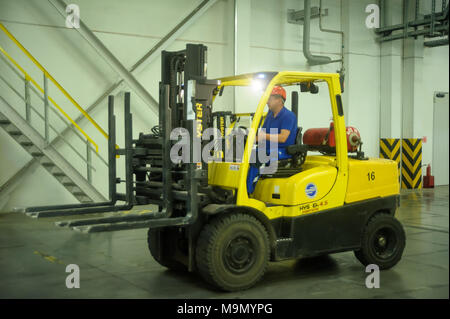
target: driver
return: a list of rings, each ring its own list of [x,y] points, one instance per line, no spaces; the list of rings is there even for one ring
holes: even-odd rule
[[[278,156],[278,159],[285,159],[290,157],[286,152],[286,147],[295,144],[295,140],[297,132],[297,119],[294,113],[286,108],[284,106],[286,99],[286,90],[280,86],[275,86],[272,91],[267,103],[269,108],[269,110],[261,130],[258,132],[257,141],[260,142],[266,140],[266,153],[270,155],[270,141],[278,143],[275,152]],[[251,164],[249,170],[247,178],[247,190],[249,194],[253,193],[257,181],[259,176],[259,169],[255,165]],[[276,133],[270,133],[271,129],[276,131]]]
[[[270,141],[278,142],[278,148],[283,150],[288,146],[294,144],[297,130],[297,119],[294,113],[283,106],[286,100],[286,93],[285,89],[279,86],[275,86],[270,96],[267,104],[268,104],[269,111],[262,127],[258,135],[258,141],[267,140],[266,149],[268,150],[270,145]],[[272,134],[268,133],[272,129],[276,129],[276,133]]]

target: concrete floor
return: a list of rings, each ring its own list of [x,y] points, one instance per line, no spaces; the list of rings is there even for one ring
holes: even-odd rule
[[[160,266],[149,254],[146,244],[146,229],[92,234],[84,234],[56,227],[52,222],[58,219],[34,219],[18,213],[0,213],[0,298],[303,298],[449,298],[449,187],[431,189],[402,192],[401,207],[397,214],[405,228],[407,239],[405,251],[402,260],[392,269],[380,273],[380,289],[369,289],[365,287],[365,279],[368,274],[351,252],[341,253],[319,258],[272,263],[263,279],[252,289],[236,293],[225,293],[212,290],[196,275],[175,273]],[[68,290],[65,285],[66,275],[65,266],[73,263],[80,267],[81,288]]]

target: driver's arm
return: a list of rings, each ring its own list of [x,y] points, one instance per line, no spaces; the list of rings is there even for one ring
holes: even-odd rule
[[[290,130],[285,129],[281,129],[280,134],[272,134],[266,133],[262,130],[260,131],[258,135],[257,140],[261,141],[264,140],[269,140],[274,142],[283,143],[286,141],[289,136],[290,132]]]

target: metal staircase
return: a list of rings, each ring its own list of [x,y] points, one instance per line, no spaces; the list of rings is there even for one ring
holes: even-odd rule
[[[98,158],[96,162],[107,167],[107,163],[98,153],[98,147],[91,137],[75,123],[56,101],[49,96],[48,79],[52,82],[79,111],[106,137],[109,137],[99,126],[37,61],[9,32],[0,22],[0,27],[43,73],[43,88],[0,46],[0,68],[5,71],[0,72],[0,97],[0,127],[27,151],[37,163],[43,167],[81,203],[105,202],[106,198],[92,185],[92,175],[96,170],[92,160],[92,154]],[[71,142],[60,132],[67,128],[74,133]],[[85,168],[83,174],[70,163],[82,164]],[[37,108],[31,103],[36,103],[36,97],[43,102],[44,107]],[[82,141],[85,148],[81,151],[74,142]],[[8,68],[11,72],[6,72]],[[20,92],[24,90],[24,95]],[[65,128],[61,128],[63,123]]]
[[[4,98],[0,96],[0,126],[36,160],[77,199],[83,203],[95,201],[105,201],[104,196],[97,191],[86,178],[85,178],[51,145],[47,143],[43,137],[18,113],[14,109]]]

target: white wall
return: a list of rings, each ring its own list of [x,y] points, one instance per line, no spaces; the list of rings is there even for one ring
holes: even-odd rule
[[[323,0],[323,6],[328,9],[328,16],[323,17],[323,28],[346,31],[344,53],[346,75],[346,83],[343,98],[347,125],[354,126],[360,130],[364,144],[364,150],[368,156],[378,156],[380,88],[380,46],[375,40],[373,31],[365,27],[366,12],[364,7],[374,1],[337,1]],[[251,39],[249,45],[250,53],[248,63],[241,63],[246,67],[245,71],[276,70],[297,70],[323,72],[336,72],[340,67],[340,63],[312,66],[308,65],[302,51],[303,37],[303,26],[287,23],[287,9],[303,10],[303,0],[286,0],[282,1],[260,0],[252,0],[251,5]],[[319,31],[319,19],[311,19],[311,36],[310,47],[313,54],[330,56],[333,60],[340,59],[341,43],[341,38],[339,34],[326,33]],[[299,123],[305,129],[319,125],[323,127],[328,126],[329,118],[317,114],[316,104],[325,104],[324,107],[329,107],[329,96],[322,95],[320,100],[313,96],[307,95],[300,95],[300,108]],[[317,120],[309,123],[302,122],[302,117],[311,119],[315,116]],[[319,1],[311,1],[311,6],[319,6]]]
[[[415,126],[414,134],[416,138],[427,137],[427,142],[422,144],[422,164],[432,164],[433,144],[433,100],[434,92],[440,91],[443,92],[449,92],[449,46],[443,46],[441,47],[429,48],[425,47],[423,54],[422,77],[421,75],[423,89],[422,93],[423,97],[423,103],[422,107],[416,109],[415,120],[414,124]],[[423,174],[426,174],[426,167],[423,167]]]
[[[0,0],[0,20],[75,99],[83,108],[87,108],[110,86],[120,78],[114,71],[75,30],[65,28],[65,21],[48,1],[36,0]],[[128,68],[134,64],[187,15],[202,2],[198,0],[182,1],[173,0],[157,1],[135,0],[131,1],[107,0],[80,0],[70,2],[79,5],[81,18],[113,54]],[[187,43],[202,43],[208,46],[208,77],[213,78],[233,74],[233,57],[234,1],[219,0],[191,25],[167,50],[179,50],[184,48]],[[68,203],[76,200],[48,174],[44,171],[38,170],[25,179],[23,183],[16,189],[3,209],[8,210],[15,206]],[[2,130],[0,134],[1,155],[0,160],[0,186],[32,158]],[[135,137],[140,131],[148,132],[158,121],[156,113],[132,92],[131,101],[134,119],[133,126]],[[158,100],[158,82],[160,78],[160,59],[158,58],[135,75],[142,85]],[[41,84],[41,74],[2,32],[0,36],[0,44]],[[123,146],[123,94],[119,92],[116,97],[117,139],[119,145]],[[106,158],[106,139],[90,124],[84,121],[82,127],[98,144],[102,156]],[[107,167],[100,166],[93,177],[94,184],[106,197],[107,193]],[[50,86],[50,93],[71,117],[76,118],[79,113],[66,99],[59,95],[54,87]],[[103,129],[107,130],[107,104],[106,99],[91,115]],[[9,102],[19,108],[23,108],[15,97],[0,83],[1,94],[7,96]],[[62,151],[69,156],[76,167],[85,172],[81,161],[63,145]],[[85,147],[81,142],[72,139],[82,153]],[[34,186],[39,185],[45,185],[40,192],[33,192]],[[122,159],[119,159],[119,175],[124,172]],[[121,92],[130,90],[126,85]],[[7,70],[0,64],[2,72]]]
[[[0,20],[70,93],[86,109],[111,85],[120,78],[115,72],[75,30],[64,28],[65,21],[46,0],[0,0]],[[373,31],[365,27],[366,5],[377,1],[369,0],[323,0],[324,7],[328,9],[328,16],[323,18],[323,27],[345,31],[345,56],[346,82],[343,96],[346,124],[359,128],[364,143],[363,149],[370,157],[378,157],[379,141],[381,129],[380,106],[386,90],[386,74],[381,72],[383,57],[392,58],[393,68],[401,72],[401,46],[397,41],[391,55],[384,55]],[[202,1],[198,0],[168,0],[164,1],[132,0],[72,0],[81,8],[81,18],[117,58],[128,68],[149,50],[182,19]],[[279,70],[294,70],[334,72],[340,68],[339,63],[310,67],[302,53],[302,26],[287,23],[287,9],[303,10],[303,0],[238,0],[237,38],[237,60],[236,69],[238,73]],[[208,77],[212,78],[234,74],[234,0],[220,0],[182,34],[167,50],[178,50],[184,48],[186,43],[203,43],[208,46]],[[424,105],[414,111],[414,137],[427,136],[428,142],[424,144],[423,163],[431,162],[432,149],[432,99],[434,91],[448,91],[448,46],[423,49],[423,61],[420,74],[422,91],[417,93]],[[39,169],[26,178],[11,196],[5,208],[30,205],[73,202],[74,198],[43,170]],[[31,158],[7,135],[0,131],[0,186]],[[329,118],[317,113],[317,104],[327,108],[327,97],[324,90],[318,96],[306,95],[300,97],[300,125],[305,128],[329,125]],[[334,59],[340,58],[340,35],[320,32],[318,19],[311,19],[311,50],[313,54],[327,55]],[[132,92],[132,109],[134,116],[134,134],[148,130],[158,122],[156,113]],[[160,60],[156,59],[135,76],[152,96],[158,99],[158,82],[160,78]],[[37,80],[41,80],[41,74],[15,47],[4,34],[0,32],[0,45],[13,54]],[[242,94],[237,94],[235,106],[230,99],[223,106],[238,112],[251,111],[256,106]],[[118,119],[118,144],[123,145],[122,115],[123,92],[129,90],[126,86],[115,96]],[[106,158],[106,140],[89,124],[84,121],[82,127],[98,142],[101,155]],[[107,128],[106,99],[91,115],[103,128]],[[106,169],[102,168],[94,176],[94,184],[106,195]],[[401,121],[400,108],[395,107],[391,113],[393,133],[400,132]],[[79,114],[73,106],[56,93],[56,89],[51,86],[51,91],[72,117]],[[405,79],[392,73],[390,91],[397,92],[403,87],[400,82],[414,79]],[[395,93],[388,99],[396,106],[402,102],[401,93]],[[18,103],[0,82],[1,94]],[[72,153],[73,162],[82,169],[81,163]],[[319,0],[312,0],[312,6],[319,6]],[[401,16],[390,19],[395,22],[401,21]],[[84,149],[83,144],[77,142],[80,149]],[[402,14],[399,6],[396,14]],[[40,192],[34,191],[40,185]]]

